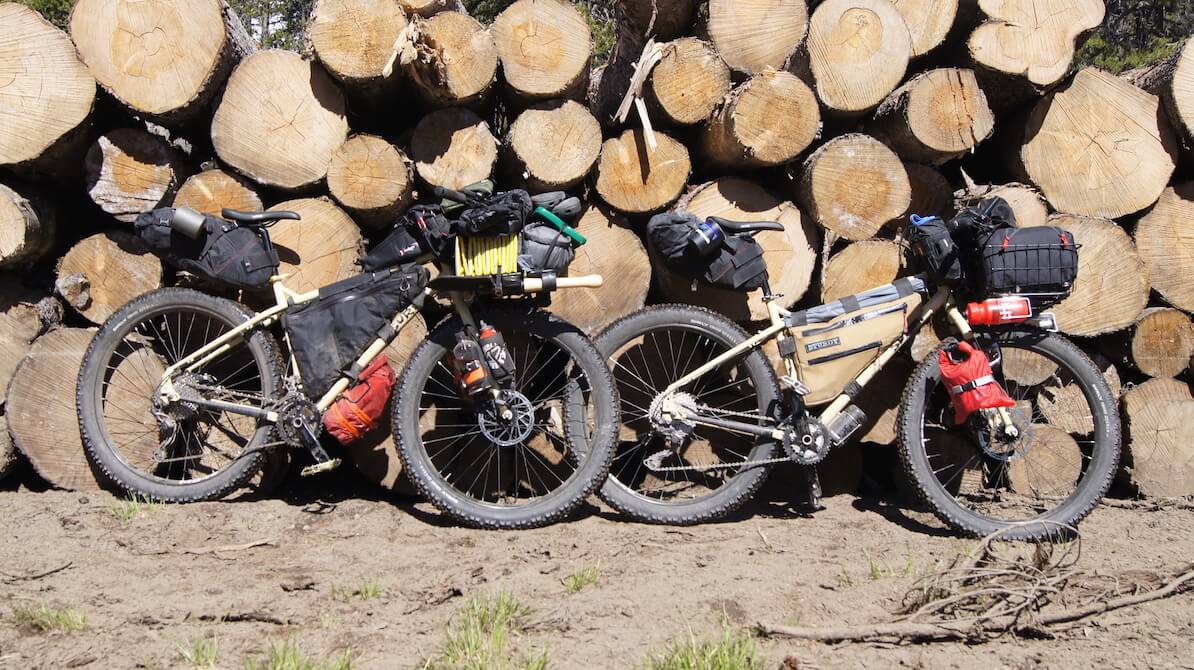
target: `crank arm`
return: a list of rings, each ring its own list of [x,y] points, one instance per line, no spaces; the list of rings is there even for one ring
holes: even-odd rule
[[[764,438],[781,440],[785,437],[782,430],[737,421],[695,416],[685,418],[695,424],[717,428],[739,433],[753,435]]]
[[[216,400],[204,399],[195,399],[186,401],[203,407],[240,415],[247,416],[271,423],[276,423],[279,417],[277,413],[255,407]]]

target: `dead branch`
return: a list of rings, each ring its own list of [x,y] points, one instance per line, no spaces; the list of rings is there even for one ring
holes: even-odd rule
[[[26,581],[34,581],[60,572],[72,567],[73,563],[69,561],[63,565],[40,573],[28,575],[8,575],[6,572],[5,584],[11,584]]]

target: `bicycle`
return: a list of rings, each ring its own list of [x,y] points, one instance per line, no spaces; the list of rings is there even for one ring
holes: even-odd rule
[[[1016,406],[980,409],[958,423],[951,392],[942,382],[941,352],[955,353],[959,341],[950,339],[915,369],[902,395],[898,419],[901,464],[922,499],[944,523],[962,533],[979,536],[1004,529],[1006,538],[1031,539],[1050,535],[1085,518],[1105,493],[1117,467],[1121,426],[1113,396],[1100,372],[1076,346],[1056,333],[1056,322],[1049,313],[1017,313],[988,326],[972,324],[959,308],[964,297],[1011,299],[1019,305],[1040,307],[1065,295],[976,295],[968,283],[919,275],[798,313],[781,308],[764,275],[761,283],[770,323],[753,336],[718,313],[686,305],[652,306],[609,325],[594,340],[611,367],[623,406],[618,451],[600,496],[624,515],[648,523],[693,524],[717,519],[740,507],[760,487],[772,465],[786,461],[814,467],[865,424],[867,417],[855,403],[869,383],[932,318],[943,315],[964,347],[984,352],[992,367],[990,379],[1008,391]],[[783,230],[774,222],[737,222],[711,217],[698,225],[693,221],[685,256],[675,263],[678,272],[723,239],[748,240],[760,230]],[[1080,389],[1070,423],[1086,421],[1079,434],[1053,425],[1040,409],[1045,394],[1073,385]],[[985,262],[973,247],[959,242],[954,259],[972,269]],[[781,377],[760,348],[773,340],[784,369]],[[947,246],[966,233],[954,225]],[[678,232],[661,241],[677,249]],[[1076,276],[1076,247],[1071,268]]]
[[[446,514],[477,528],[527,528],[546,524],[569,514],[605,479],[618,424],[616,394],[605,362],[582,331],[539,309],[543,299],[555,290],[601,286],[602,277],[535,276],[508,266],[490,275],[453,275],[453,235],[446,235],[434,249],[422,233],[415,248],[405,249],[399,262],[311,292],[297,293],[284,286],[286,276],[268,276],[274,304],[255,314],[239,303],[187,288],[165,288],[138,297],[117,311],[96,333],[79,372],[77,406],[85,450],[103,475],[124,490],[168,503],[218,499],[239,488],[262,467],[268,449],[292,448],[308,452],[315,461],[303,474],[317,474],[340,465],[323,447],[321,417],[416,316],[423,297],[444,294],[456,313],[434,329],[409,359],[392,396],[392,428],[405,469],[422,494]],[[165,211],[157,225],[176,251],[203,229],[214,235],[247,229],[263,246],[245,242],[232,257],[253,271],[255,253],[272,254],[267,228],[278,220],[300,218],[295,212],[222,212],[223,220],[182,209]],[[315,343],[300,367],[296,340],[326,337],[342,329],[355,339],[350,356],[337,350],[345,343]],[[328,379],[313,379],[317,356],[341,356]],[[453,348],[485,341],[465,371]],[[478,195],[444,191],[441,195],[477,205]],[[431,281],[423,264],[440,262],[442,275]],[[281,324],[282,346],[271,330]],[[322,322],[299,318],[317,312]],[[410,235],[401,225],[392,235]]]

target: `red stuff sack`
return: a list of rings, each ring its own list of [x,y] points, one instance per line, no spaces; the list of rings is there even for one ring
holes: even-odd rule
[[[963,340],[954,347],[947,347],[939,352],[939,363],[941,379],[949,392],[955,412],[955,422],[962,425],[976,410],[1006,407],[1014,407],[1015,403],[995,379],[989,360],[985,353]]]
[[[328,432],[334,436],[342,445],[347,445],[359,439],[376,427],[390,399],[396,376],[386,356],[380,355],[360,374],[358,382],[346,391],[341,396],[324,414],[323,423]]]

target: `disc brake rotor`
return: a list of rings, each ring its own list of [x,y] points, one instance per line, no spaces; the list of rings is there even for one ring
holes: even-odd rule
[[[496,445],[506,447],[524,443],[530,436],[534,429],[535,423],[534,407],[526,396],[516,391],[503,391],[503,400],[511,415],[508,420],[499,416],[495,407],[491,404],[478,414],[478,426],[483,436]]]
[[[1007,435],[996,422],[988,421],[984,430],[980,432],[980,444],[986,456],[999,461],[1008,462],[1024,458],[1032,447],[1032,441],[1034,433],[1030,418],[1023,412],[1015,408],[1010,408],[1006,411],[1011,417],[1016,434],[1012,436]]]

